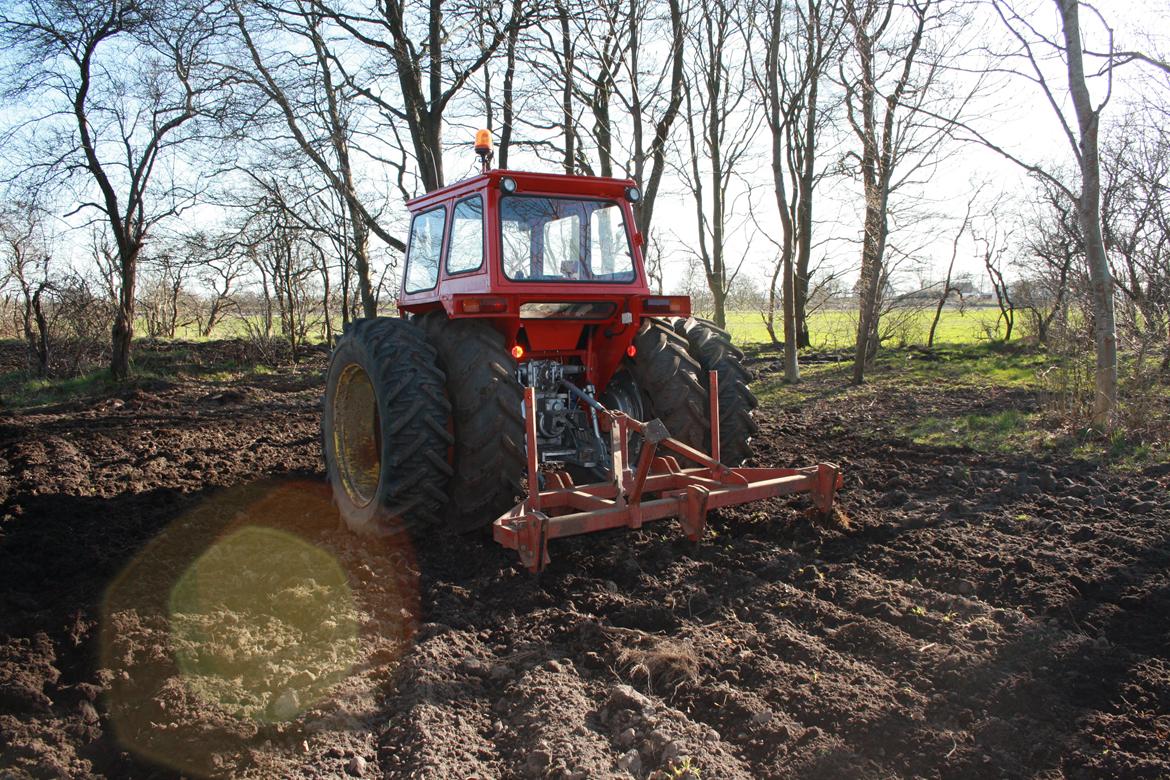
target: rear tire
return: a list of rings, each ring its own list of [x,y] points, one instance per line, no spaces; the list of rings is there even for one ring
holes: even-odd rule
[[[674,330],[687,340],[689,353],[701,368],[700,379],[705,391],[709,391],[709,371],[716,370],[718,379],[721,459],[727,465],[738,466],[751,455],[750,440],[760,430],[752,415],[759,403],[748,386],[752,380],[750,372],[742,365],[743,353],[733,344],[729,333],[709,321],[693,318],[674,320]],[[705,440],[709,453],[710,433],[708,429]],[[706,418],[709,429],[709,412]]]
[[[631,373],[644,394],[644,404],[651,414],[661,420],[672,437],[706,453],[709,432],[707,392],[700,378],[701,369],[698,363],[689,353],[687,340],[673,329],[667,321],[647,317],[643,322],[634,340],[636,355],[631,364]]]
[[[446,426],[451,409],[444,393],[444,379],[434,352],[416,326],[402,319],[373,318],[354,321],[338,341],[331,355],[322,414],[322,441],[327,475],[340,513],[350,529],[361,534],[384,535],[410,530],[434,520],[447,501],[446,487],[452,471],[446,456],[452,440]]]
[[[435,311],[422,317],[420,323],[428,341],[435,349],[447,379],[446,390],[451,405],[454,436],[454,472],[449,486],[448,521],[454,530],[461,532],[485,526],[512,508],[523,493],[521,479],[526,472],[525,435],[522,415],[523,389],[515,378],[516,364],[509,351],[503,334],[486,322],[469,319],[449,320],[443,312]]]

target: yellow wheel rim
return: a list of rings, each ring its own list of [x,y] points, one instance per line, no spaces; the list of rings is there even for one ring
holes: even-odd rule
[[[357,364],[348,364],[339,374],[332,408],[333,424],[333,447],[342,484],[351,501],[359,507],[367,506],[374,500],[380,479],[381,465],[381,440],[380,421],[374,389],[366,371]]]

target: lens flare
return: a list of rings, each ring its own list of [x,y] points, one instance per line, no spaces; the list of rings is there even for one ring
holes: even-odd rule
[[[344,571],[329,554],[282,530],[252,526],[241,529],[214,544],[185,571],[170,594],[171,645],[184,683],[201,701],[217,705],[232,715],[263,721],[289,721],[322,698],[331,686],[345,677],[357,658],[358,613]]]
[[[103,601],[101,652],[111,724],[125,748],[189,775],[230,777],[261,754],[283,749],[271,739],[272,730],[293,727],[311,732],[313,720],[336,717],[332,710],[376,707],[378,685],[409,645],[417,612],[417,571],[406,539],[365,539],[341,532],[327,486],[315,480],[285,480],[238,487],[216,494],[175,519],[128,564],[110,586]]]

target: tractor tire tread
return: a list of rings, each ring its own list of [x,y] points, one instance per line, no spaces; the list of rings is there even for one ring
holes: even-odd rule
[[[663,422],[672,437],[698,449],[705,449],[705,441],[709,438],[708,429],[706,393],[701,380],[701,368],[689,352],[687,340],[678,334],[667,321],[654,318],[645,318],[635,338],[636,356],[631,365],[631,373],[644,394],[650,411]]]
[[[450,320],[440,311],[422,316],[422,330],[436,351],[447,376],[446,392],[451,404],[454,438],[454,472],[450,484],[447,517],[454,530],[462,532],[485,526],[514,505],[523,491],[521,483],[526,467],[523,420],[522,415],[523,391],[514,374],[516,363],[509,352],[503,334],[486,323],[465,319]]]
[[[353,531],[364,534],[383,535],[416,530],[435,521],[447,501],[446,487],[454,471],[444,456],[452,441],[445,424],[451,410],[443,391],[445,380],[433,348],[426,342],[420,330],[407,321],[394,318],[368,318],[351,321],[333,350],[333,362],[349,354],[366,372],[377,399],[382,442],[379,482],[370,509],[355,508],[339,496],[344,491],[335,454],[328,445],[331,424],[329,404],[336,378],[333,364],[328,372],[326,393],[323,398],[322,435],[326,472],[344,520]]]
[[[675,331],[688,342],[690,354],[701,367],[701,379],[705,390],[709,389],[708,372],[715,369],[719,382],[720,430],[721,459],[728,465],[741,465],[751,454],[750,440],[759,432],[759,427],[752,414],[759,404],[749,386],[754,377],[743,364],[744,353],[733,344],[729,333],[708,320],[691,317],[675,319],[672,323]],[[710,444],[709,431],[705,443]]]

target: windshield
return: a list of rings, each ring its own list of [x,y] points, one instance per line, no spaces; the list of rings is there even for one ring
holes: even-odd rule
[[[505,275],[513,281],[563,281],[632,282],[635,278],[634,266],[621,207],[613,202],[525,196],[503,196],[500,202],[502,252]]]

